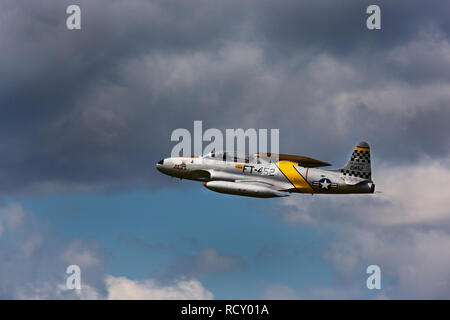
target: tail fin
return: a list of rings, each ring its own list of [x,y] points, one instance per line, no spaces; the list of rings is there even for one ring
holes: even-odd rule
[[[371,172],[370,149],[368,142],[360,142],[355,148],[352,154],[350,159],[347,163],[346,166],[340,169],[344,176],[357,177],[369,180],[371,180]]]

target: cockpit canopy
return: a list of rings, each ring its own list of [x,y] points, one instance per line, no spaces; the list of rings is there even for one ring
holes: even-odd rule
[[[203,158],[206,158],[216,160],[232,162],[251,163],[261,163],[262,161],[259,156],[253,155],[240,155],[235,152],[221,151],[217,152],[211,152],[203,156]]]

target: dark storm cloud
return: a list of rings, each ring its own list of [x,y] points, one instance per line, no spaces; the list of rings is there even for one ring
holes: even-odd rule
[[[398,43],[412,40],[424,26],[431,25],[438,27],[448,33],[449,22],[445,17],[449,7],[448,3],[425,6],[419,1],[400,2],[384,1],[348,1],[334,2],[325,0],[313,1],[293,1],[260,1],[254,14],[260,32],[268,41],[268,50],[272,49],[280,52],[297,54],[299,49],[308,50],[326,51],[341,55],[348,55],[359,49],[369,49],[373,51],[387,50]],[[380,5],[382,13],[382,31],[374,33],[365,28],[366,18],[366,8],[372,4]]]
[[[31,190],[119,188],[164,182],[154,168],[154,163],[171,151],[170,133],[178,127],[192,128],[194,120],[204,120],[204,128],[280,128],[282,151],[320,157],[338,164],[345,161],[352,146],[363,138],[371,142],[379,158],[395,162],[408,162],[426,154],[442,158],[448,154],[450,128],[441,124],[448,113],[450,68],[448,33],[448,3],[424,4],[420,1],[378,2],[382,9],[382,31],[368,31],[365,26],[367,1],[282,1],[197,1],[188,3],[176,1],[76,1],[82,7],[82,31],[68,31],[65,27],[65,9],[72,1],[3,1],[0,7],[1,68],[0,85],[0,188],[4,191]]]

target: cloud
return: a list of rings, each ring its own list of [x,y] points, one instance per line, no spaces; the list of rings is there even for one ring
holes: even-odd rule
[[[194,255],[174,259],[174,261],[167,266],[163,272],[165,277],[181,276],[199,276],[209,274],[232,272],[243,268],[246,264],[244,260],[240,256],[236,255],[217,252],[215,248],[204,248],[193,254]]]
[[[84,281],[91,287],[95,287],[98,295],[102,295],[105,288],[104,284],[101,280],[101,276],[104,272],[104,260],[107,255],[95,240],[89,241],[83,241],[76,239],[64,241],[56,233],[50,225],[39,221],[33,213],[26,210],[18,203],[10,203],[0,209],[0,219],[3,230],[0,243],[0,258],[2,262],[0,266],[0,297],[9,299],[16,298],[41,296],[48,298],[77,298],[75,292],[65,291],[61,289],[65,284],[67,265],[76,264],[82,268]]]
[[[395,228],[391,231],[379,230],[374,231],[363,230],[354,234],[353,241],[348,239],[348,234],[343,241],[349,242],[355,250],[345,257],[352,257],[361,261],[369,261],[380,266],[386,281],[383,293],[386,293],[387,297],[413,299],[417,298],[436,299],[447,299],[450,295],[449,285],[450,279],[448,272],[450,265],[450,259],[444,254],[450,247],[450,236],[447,231],[406,229]],[[343,268],[339,262],[331,259],[338,267]],[[332,252],[337,248],[332,248]]]
[[[281,149],[291,153],[306,153],[335,161],[344,144],[347,148],[363,138],[378,146],[377,154],[390,161],[403,164],[423,155],[442,156],[450,150],[447,123],[449,98],[448,93],[448,20],[444,12],[447,4],[423,5],[421,1],[383,2],[383,31],[377,33],[368,31],[364,25],[365,9],[371,2],[351,1],[344,4],[331,1],[288,1],[280,4],[269,1],[229,1],[220,4],[199,0],[193,5],[163,1],[134,1],[125,7],[120,1],[80,1],[83,19],[82,31],[68,31],[65,27],[67,1],[58,2],[43,0],[32,2],[7,0],[0,5],[3,15],[1,32],[3,53],[0,62],[3,71],[0,77],[0,152],[0,191],[42,193],[77,190],[86,192],[142,186],[161,187],[167,180],[150,165],[171,152],[170,133],[177,128],[191,128],[194,120],[204,120],[204,127],[229,128],[281,128]]]
[[[22,221],[26,213],[22,207],[18,204],[17,203],[13,203],[3,208],[0,208],[0,238],[5,228],[12,229],[13,229],[19,225]]]
[[[328,299],[338,300],[347,299],[360,299],[363,293],[361,288],[355,286],[351,287],[347,286],[347,287],[338,286],[334,287],[319,286],[300,292],[288,286],[282,285],[269,285],[264,288],[263,297],[264,299],[275,300],[305,300]],[[375,296],[375,299],[383,299],[382,294]]]
[[[162,188],[168,180],[154,169],[154,163],[171,152],[170,133],[177,128],[192,128],[193,120],[204,120],[204,128],[280,128],[280,149],[287,153],[305,154],[335,163],[344,163],[355,143],[361,140],[370,141],[375,160],[384,162],[374,173],[378,190],[384,191],[382,195],[321,198],[291,197],[284,202],[282,217],[289,224],[305,224],[317,228],[328,228],[336,232],[336,242],[323,257],[332,262],[347,283],[363,261],[377,259],[392,281],[391,297],[413,296],[418,285],[411,284],[413,277],[429,280],[429,284],[418,282],[427,296],[446,296],[447,291],[438,286],[436,275],[447,285],[447,260],[437,252],[446,252],[448,241],[448,163],[450,127],[447,123],[450,116],[449,3],[424,4],[420,1],[380,1],[383,19],[381,33],[365,29],[365,10],[371,1],[286,1],[282,3],[263,0],[214,2],[198,0],[188,5],[182,2],[135,0],[125,5],[122,1],[79,1],[82,11],[82,30],[72,32],[65,29],[67,1],[25,1],[5,0],[0,3],[0,33],[2,54],[0,58],[0,194],[11,194],[119,190],[139,187]],[[106,254],[98,243],[74,240],[66,243],[17,203],[0,210],[0,297],[73,295],[58,290],[67,263],[74,260],[82,266],[91,289],[87,296],[108,296],[104,262]],[[244,265],[242,258],[207,248],[177,262],[185,264],[186,270],[175,264],[169,266],[174,274],[194,275],[233,271]],[[419,269],[402,270],[401,260],[394,259],[393,248],[406,256],[398,255]],[[122,279],[128,286],[161,288],[151,282]],[[427,267],[420,260],[421,255],[433,262]],[[355,292],[350,284],[349,296]]]
[[[387,57],[388,67],[392,67],[391,73],[402,75],[404,80],[413,83],[419,83],[425,81],[436,81],[449,82],[449,72],[440,72],[442,66],[446,66],[450,65],[450,45],[448,36],[439,29],[434,27],[429,27],[424,29],[420,30],[416,38],[395,47],[389,52],[389,56]]]
[[[179,280],[168,286],[159,286],[154,279],[139,281],[130,280],[124,277],[116,277],[108,276],[106,280],[108,288],[108,299],[114,300],[118,299],[122,300],[131,299],[139,300],[144,299],[162,299],[166,300],[183,299],[212,299],[213,297],[212,293],[204,288],[202,284],[197,280],[193,279],[189,280]]]
[[[450,265],[450,260],[445,253],[450,249],[450,204],[447,196],[450,192],[447,182],[450,177],[450,168],[448,160],[437,160],[425,159],[416,164],[396,167],[379,167],[374,172],[374,178],[378,189],[382,190],[382,194],[346,196],[315,196],[313,200],[305,197],[293,197],[284,200],[285,208],[282,218],[288,224],[304,224],[321,229],[332,230],[335,235],[328,248],[323,251],[323,260],[332,264],[337,274],[334,287],[324,287],[312,288],[310,293],[314,296],[325,298],[336,298],[332,291],[339,285],[341,298],[368,296],[365,286],[365,268],[371,264],[380,265],[382,273],[383,298],[448,298],[450,294],[450,276],[448,272]],[[297,295],[308,296],[304,292]]]
[[[165,242],[149,242],[134,236],[125,234],[118,237],[119,241],[128,247],[141,250],[147,253],[152,253],[156,252],[166,254],[170,259],[168,264],[160,267],[156,272],[156,277],[165,283],[170,283],[173,279],[198,277],[201,278],[213,274],[219,274],[230,273],[241,270],[247,265],[245,260],[239,255],[221,252],[212,247],[205,247],[198,238],[186,236],[179,236],[177,242],[173,244]],[[266,250],[271,252],[264,252],[264,247],[259,254],[257,258],[263,258],[263,255],[271,255],[276,248],[267,248]],[[193,253],[186,255],[186,250]]]
[[[98,242],[76,239],[66,240],[59,237],[50,226],[37,220],[34,214],[24,209],[20,203],[11,203],[0,208],[0,260],[0,298],[5,299],[213,299],[213,294],[205,288],[199,281],[192,277],[172,280],[163,285],[155,277],[141,280],[131,280],[124,277],[117,277],[107,274],[105,265],[108,255]],[[66,285],[66,270],[68,266],[73,264],[79,266],[81,270],[81,290],[67,290]],[[218,256],[211,259],[216,258],[226,263],[228,259]]]
[[[127,246],[131,248],[136,248],[151,252],[172,252],[176,249],[169,245],[163,242],[148,242],[141,238],[131,235],[121,234],[123,235],[118,236],[118,241]]]
[[[293,289],[289,287],[280,285],[270,285],[265,288],[264,293],[264,297],[265,299],[276,300],[298,300],[299,296],[297,292]]]
[[[107,274],[104,279],[107,294],[103,295],[98,291],[98,288],[83,284],[80,290],[68,290],[65,285],[47,282],[40,285],[40,287],[25,288],[21,288],[17,291],[17,295],[12,298],[32,300],[55,299],[71,299],[94,300],[102,299],[115,300],[204,300],[213,299],[213,294],[204,288],[202,284],[196,279],[181,279],[173,281],[171,285],[160,285],[156,279],[132,280],[125,277],[115,277]]]
[[[372,195],[326,196],[317,195],[312,198],[301,198],[291,197],[284,200],[285,206],[294,208],[283,213],[283,219],[288,223],[306,223],[312,225],[322,225],[329,226],[338,220],[339,224],[356,223],[363,226],[367,225],[371,226],[388,227],[403,225],[439,227],[447,225],[450,221],[449,212],[450,203],[447,195],[450,191],[450,186],[445,183],[450,177],[450,164],[447,159],[432,159],[426,158],[415,164],[389,167],[381,166],[373,169],[373,177],[377,190],[381,192]]]
[[[286,252],[286,248],[282,244],[276,243],[277,244],[264,245],[258,252],[256,256],[256,259],[272,259],[284,254]]]

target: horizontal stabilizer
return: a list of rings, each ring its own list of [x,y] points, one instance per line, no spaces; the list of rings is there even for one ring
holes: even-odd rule
[[[331,164],[326,162],[324,162],[319,160],[304,156],[296,155],[283,154],[265,153],[256,153],[255,156],[263,158],[277,159],[279,161],[290,161],[298,163],[301,166],[310,168],[327,166],[331,166]]]
[[[360,183],[365,181],[369,181],[369,180],[361,178],[355,177],[347,177],[349,176],[345,177],[344,182],[348,185],[356,185]]]

